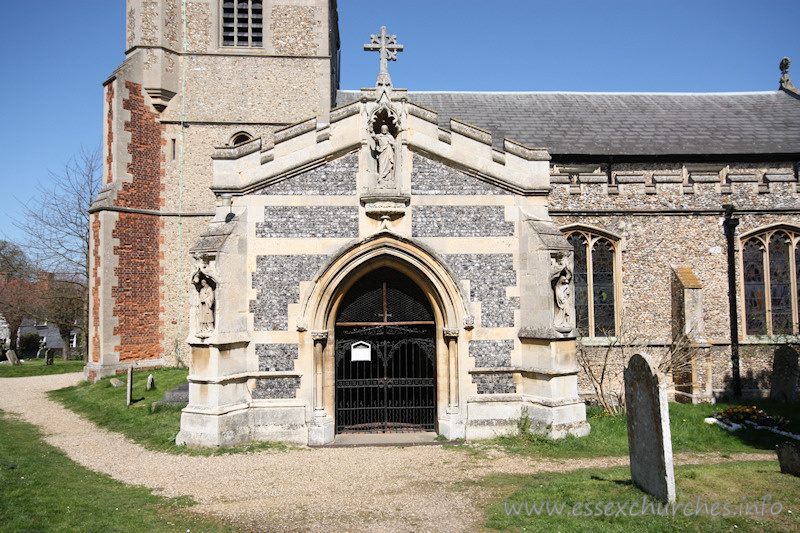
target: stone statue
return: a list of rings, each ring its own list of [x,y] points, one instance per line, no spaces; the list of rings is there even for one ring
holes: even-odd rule
[[[554,321],[556,328],[571,328],[570,305],[570,296],[571,298],[570,284],[571,276],[568,270],[565,269],[559,277],[554,290],[555,301],[556,305]]]
[[[374,150],[376,154],[378,174],[377,181],[378,185],[384,185],[391,184],[394,165],[394,138],[389,131],[388,127],[385,123],[378,134],[372,133],[372,137],[375,143]]]
[[[200,285],[199,291],[198,322],[198,336],[208,336],[214,331],[214,315],[215,297],[214,290],[209,284],[206,278],[202,278],[198,280]],[[195,276],[196,280],[200,276]]]
[[[570,286],[572,279],[572,274],[567,255],[562,255],[557,259],[551,257],[551,279],[554,283],[553,289],[555,306],[554,313],[554,326],[558,329],[571,329],[572,325],[571,308],[572,310],[571,299],[572,295]]]

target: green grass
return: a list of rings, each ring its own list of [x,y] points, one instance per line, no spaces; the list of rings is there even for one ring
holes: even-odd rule
[[[282,450],[289,449],[283,444],[266,442],[247,444],[229,448],[191,448],[174,444],[180,426],[181,406],[159,406],[154,412],[151,408],[152,403],[162,399],[165,391],[185,382],[189,371],[185,369],[157,369],[144,372],[134,372],[133,398],[139,400],[126,408],[126,387],[112,388],[109,377],[91,385],[87,382],[48,393],[50,397],[101,427],[120,433],[151,450],[173,453],[205,456],[256,451],[267,449]],[[156,388],[150,391],[145,391],[146,379],[151,372],[154,377]],[[125,381],[126,375],[120,375],[118,379]]]
[[[607,416],[598,408],[590,408],[586,414],[591,427],[589,438],[568,437],[561,440],[553,440],[527,433],[522,433],[498,437],[489,441],[461,446],[465,449],[485,447],[501,448],[510,453],[536,457],[568,458],[573,457],[622,456],[628,455],[627,423],[625,416]],[[738,404],[700,404],[696,405],[671,403],[669,407],[673,452],[719,452],[726,453],[749,452],[774,452],[775,446],[787,438],[767,431],[746,427],[736,432],[729,432],[718,426],[706,424],[703,420],[715,412]],[[800,417],[795,406],[763,400],[747,400],[743,405],[753,405],[772,415],[782,415],[790,420],[788,431],[800,434]]]
[[[677,495],[674,517],[671,508],[666,510],[671,516],[624,516],[635,501],[637,514],[646,495],[631,483],[629,469],[582,470],[569,473],[548,473],[532,475],[499,474],[490,476],[477,483],[495,495],[487,510],[487,527],[500,530],[529,531],[611,532],[712,531],[798,531],[800,527],[800,485],[795,477],[780,473],[777,461],[754,462],[737,462],[707,466],[688,466],[675,468]],[[535,506],[549,501],[552,514],[548,514],[546,506],[537,516]],[[707,507],[694,514],[698,496]],[[610,501],[609,511],[615,514],[622,506],[625,511],[617,516],[605,516]],[[572,511],[579,502],[581,516],[572,516]],[[561,502],[565,503],[561,516],[555,510]],[[729,504],[729,516],[723,517],[725,503]],[[647,495],[657,511],[659,502]],[[734,516],[748,508],[749,516]],[[762,503],[768,493],[767,505],[762,514]],[[713,502],[719,502],[719,507],[712,509]],[[684,515],[690,502],[689,516]],[[780,502],[782,508],[770,505]],[[713,510],[719,516],[710,516]],[[772,511],[780,512],[773,517]]]
[[[55,357],[53,365],[45,365],[45,359],[27,359],[19,366],[12,366],[9,364],[4,364],[0,365],[0,378],[13,377],[24,377],[42,375],[48,375],[77,372],[83,372],[84,362],[75,360],[65,361]]]
[[[96,473],[74,463],[61,451],[45,443],[36,427],[10,417],[0,411],[0,527],[1,531],[107,531],[144,532],[203,531],[211,532],[235,530],[215,520],[198,515],[188,510],[195,503],[189,498],[165,498],[154,495],[146,488],[125,485],[105,475]]]

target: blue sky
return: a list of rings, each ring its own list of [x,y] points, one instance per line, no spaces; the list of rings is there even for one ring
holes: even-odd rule
[[[394,85],[414,90],[648,92],[727,92],[776,90],[780,75],[778,64],[785,55],[796,60],[791,73],[800,87],[800,0],[589,1],[477,0],[339,0],[342,67],[341,88],[356,89],[374,84],[378,69],[377,53],[362,52],[364,42],[384,24],[406,49],[390,67]],[[5,202],[0,217],[0,233],[17,240],[20,234],[11,223],[20,216],[19,204],[34,196],[37,182],[47,179],[48,171],[59,172],[80,147],[99,147],[102,134],[102,83],[124,59],[125,5],[124,0],[45,0],[35,3],[0,0],[0,98],[4,126],[0,130],[0,182]]]

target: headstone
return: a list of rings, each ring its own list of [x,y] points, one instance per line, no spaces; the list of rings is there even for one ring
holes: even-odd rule
[[[45,352],[45,357],[46,365],[53,365],[54,363],[54,351],[50,349],[46,349]]]
[[[657,372],[657,367],[647,355],[635,354],[630,359],[624,373],[625,392],[631,476],[634,484],[644,491],[665,502],[674,502],[676,498],[671,437],[666,389],[666,385]]]
[[[149,391],[154,389],[155,387],[153,374],[149,374],[147,379],[146,386],[146,390]]]
[[[800,477],[800,443],[790,441],[781,443],[777,447],[777,453],[781,472],[791,474]]]
[[[113,378],[109,381],[112,387],[117,388],[121,387],[125,385],[122,381],[116,378]]]
[[[8,360],[11,364],[13,366],[18,366],[21,364],[14,350],[9,350],[6,352],[6,356]]]
[[[166,391],[163,398],[164,403],[175,405],[186,405],[189,401],[189,382],[184,382],[177,387]]]
[[[132,402],[133,378],[133,370],[130,366],[127,371],[127,389],[126,402],[126,406],[130,406]]]
[[[771,379],[770,399],[776,401],[790,404],[795,402],[798,376],[798,353],[795,349],[788,345],[782,345],[776,350],[773,361],[773,367]]]

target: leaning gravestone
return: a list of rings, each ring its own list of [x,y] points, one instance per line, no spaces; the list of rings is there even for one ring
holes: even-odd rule
[[[773,361],[773,367],[771,378],[770,399],[776,401],[789,404],[794,403],[796,396],[796,392],[798,376],[798,352],[790,346],[786,345],[782,345],[776,350]]]
[[[644,491],[665,502],[674,502],[676,498],[668,407],[665,383],[661,379],[652,360],[647,355],[635,354],[630,359],[624,373],[625,393],[631,476],[634,484]]]
[[[116,378],[113,378],[109,381],[112,387],[117,388],[121,387],[125,385],[122,381]]]
[[[789,441],[781,443],[777,447],[777,453],[781,472],[791,474],[800,477],[800,444],[794,442]]]
[[[20,361],[17,356],[14,350],[9,350],[6,352],[6,356],[8,360],[12,366],[20,366]]]
[[[147,379],[146,386],[146,390],[149,391],[154,389],[155,387],[153,374],[149,374]]]

